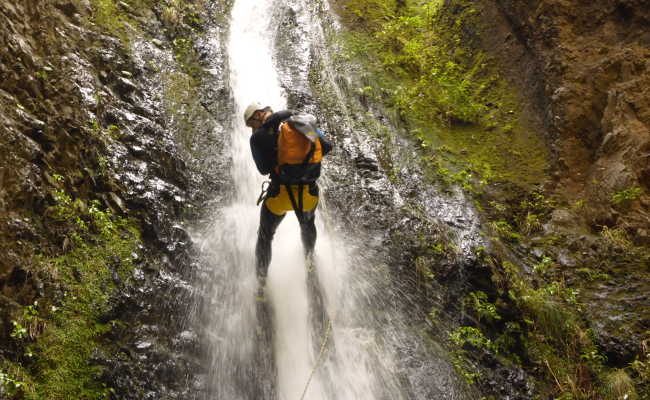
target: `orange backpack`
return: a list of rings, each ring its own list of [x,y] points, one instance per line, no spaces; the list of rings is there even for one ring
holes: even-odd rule
[[[314,127],[315,118],[308,114],[299,114],[291,117],[280,124],[277,142],[277,163],[276,172],[284,184],[302,184],[314,182],[320,177],[320,172],[322,156],[322,149],[317,129]]]

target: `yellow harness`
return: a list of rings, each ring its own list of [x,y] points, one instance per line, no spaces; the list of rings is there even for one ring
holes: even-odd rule
[[[265,203],[266,207],[275,215],[284,215],[288,211],[295,211],[285,185],[280,185],[279,195],[266,198]],[[310,194],[307,185],[303,185],[303,192],[302,190],[303,198],[303,211],[311,211],[315,209],[318,203],[319,198]],[[290,185],[294,198],[297,200],[299,196],[299,185]]]

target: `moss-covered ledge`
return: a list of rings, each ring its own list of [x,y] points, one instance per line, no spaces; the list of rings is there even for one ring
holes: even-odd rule
[[[483,50],[480,37],[482,20],[478,17],[481,5],[468,0],[399,1],[390,0],[356,1],[340,0],[333,2],[349,30],[342,39],[347,51],[340,56],[358,62],[367,70],[367,86],[358,88],[358,95],[376,103],[381,103],[398,116],[404,126],[421,144],[423,162],[429,166],[432,178],[445,181],[456,181],[480,192],[484,185],[508,183],[529,191],[548,180],[549,153],[541,132],[533,131],[522,115],[522,96],[502,75],[494,60]]]
[[[63,251],[55,252],[36,248],[31,264],[24,270],[44,284],[44,291],[34,303],[23,307],[14,314],[10,336],[11,356],[2,361],[1,367],[4,374],[0,383],[0,390],[10,398],[41,399],[104,399],[112,390],[97,381],[102,368],[92,362],[92,356],[96,351],[113,352],[115,344],[105,338],[120,322],[111,313],[113,296],[133,280],[134,263],[139,259],[140,231],[136,220],[115,215],[95,200],[87,204],[80,198],[73,200],[63,189],[51,192],[52,205],[47,208],[44,217],[33,216],[36,224],[47,227],[61,244]]]

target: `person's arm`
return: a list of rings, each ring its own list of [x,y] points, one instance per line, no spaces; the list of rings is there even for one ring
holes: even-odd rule
[[[274,128],[274,131],[277,131],[277,128],[281,122],[287,119],[293,115],[296,111],[290,110],[284,110],[273,113],[265,122],[263,126],[268,127]]]
[[[270,173],[274,167],[274,163],[271,154],[272,149],[268,149],[268,143],[264,143],[264,138],[263,133],[257,133],[257,132],[251,136],[250,141],[251,150],[254,161],[258,170],[262,175],[266,175]]]
[[[284,110],[273,113],[264,123],[259,129],[254,132],[250,139],[250,144],[253,157],[257,168],[261,175],[265,175],[272,173],[273,169],[276,165],[277,161],[276,149],[277,135],[274,134],[278,129],[279,124],[295,113],[293,110]]]

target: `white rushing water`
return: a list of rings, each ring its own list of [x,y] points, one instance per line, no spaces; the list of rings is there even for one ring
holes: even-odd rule
[[[232,13],[229,53],[231,86],[236,104],[232,135],[233,178],[236,191],[233,203],[216,216],[212,235],[204,242],[203,249],[213,255],[216,276],[210,305],[213,311],[210,329],[213,361],[210,399],[247,400],[276,397],[282,400],[299,400],[316,362],[327,324],[316,325],[310,311],[310,300],[314,294],[309,292],[299,227],[293,212],[287,215],[276,233],[267,285],[270,306],[273,311],[271,355],[273,362],[271,368],[261,368],[259,360],[260,346],[255,297],[254,251],[259,221],[259,208],[255,203],[264,179],[256,170],[249,147],[250,130],[243,123],[243,110],[252,102],[258,102],[278,110],[285,109],[287,101],[279,83],[273,59],[271,15],[280,2],[272,0],[235,0]],[[396,376],[391,344],[385,342],[386,324],[392,322],[390,316],[382,315],[381,320],[373,314],[373,309],[383,308],[371,303],[377,299],[371,280],[361,271],[374,269],[358,265],[360,257],[353,257],[344,240],[337,238],[325,227],[330,225],[326,213],[318,212],[317,217],[318,238],[316,248],[316,265],[326,311],[333,321],[328,350],[310,384],[305,400],[399,399],[406,397]]]
[[[259,217],[259,207],[254,205],[263,180],[254,166],[249,145],[250,129],[244,125],[242,115],[248,104],[255,102],[270,106],[275,110],[286,109],[286,101],[281,90],[273,63],[268,25],[273,1],[240,0],[235,2],[232,12],[231,35],[229,47],[230,53],[231,83],[236,103],[235,127],[233,140],[234,178],[238,185],[237,206],[238,232],[234,239],[242,243],[241,248],[249,254],[253,254]],[[301,387],[307,381],[312,359],[312,346],[308,320],[308,310],[305,280],[305,268],[299,226],[291,212],[280,225],[273,244],[273,256],[267,284],[271,306],[274,311],[274,342],[278,379],[279,398],[299,399]],[[250,271],[250,277],[254,275],[249,266],[240,266]],[[319,392],[318,383],[314,382],[315,392]]]

